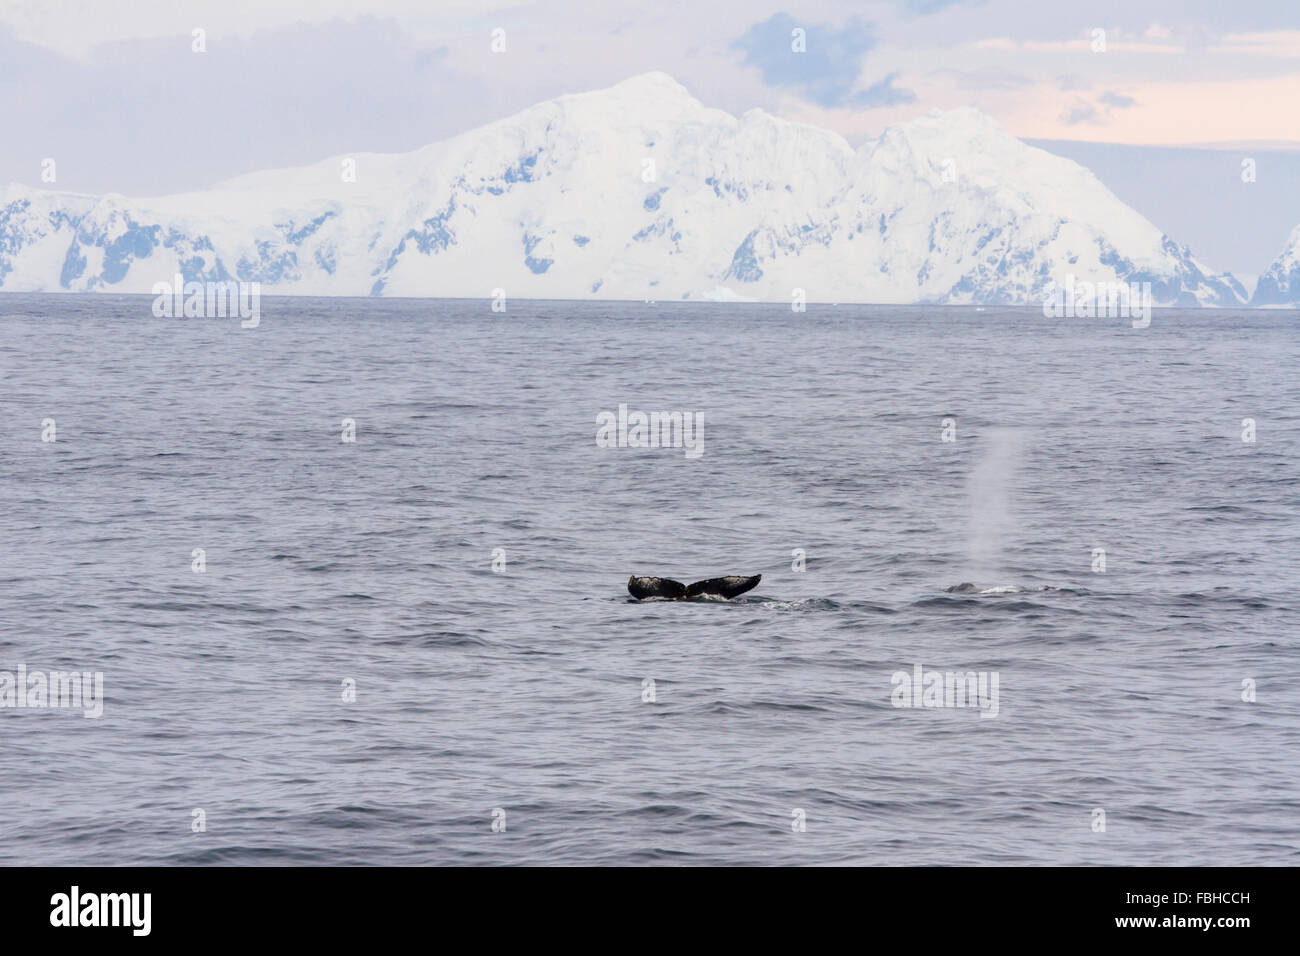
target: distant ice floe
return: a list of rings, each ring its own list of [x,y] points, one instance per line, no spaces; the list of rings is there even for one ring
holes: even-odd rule
[[[759,301],[752,297],[741,295],[728,287],[720,285],[698,296],[701,300],[717,302],[754,302]]]

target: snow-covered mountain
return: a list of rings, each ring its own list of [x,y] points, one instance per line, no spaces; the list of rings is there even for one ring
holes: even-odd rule
[[[1215,275],[1076,163],[1023,144],[978,110],[963,108],[888,127],[880,138],[855,150],[839,135],[751,110],[739,118],[704,106],[667,75],[651,72],[602,91],[562,97],[451,139],[405,154],[337,157],[306,167],[255,173],[189,194],[147,199],[84,196],[10,186],[0,210],[0,291],[148,291],[180,272],[190,281],[259,281],[264,292],[288,294],[485,297],[502,288],[511,297],[656,299],[741,298],[789,301],[797,288],[811,301],[1041,303],[1055,282],[1150,282],[1156,304],[1240,304],[1246,292],[1231,275]]]
[[[1281,306],[1300,307],[1300,224],[1292,232],[1282,252],[1265,273],[1260,276],[1250,304],[1254,306]]]

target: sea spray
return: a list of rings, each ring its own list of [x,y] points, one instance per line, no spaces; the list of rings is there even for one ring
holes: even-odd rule
[[[998,427],[981,431],[978,440],[980,444],[976,464],[966,482],[967,531],[966,552],[968,579],[980,581],[999,581],[1005,579],[1007,553],[1016,529],[1013,500],[1015,482],[1023,455],[1023,433],[1016,428]]]

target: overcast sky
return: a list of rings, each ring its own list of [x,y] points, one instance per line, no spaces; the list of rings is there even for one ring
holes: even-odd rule
[[[890,124],[938,108],[977,105],[1022,139],[1168,147],[1207,146],[1225,155],[1224,162],[1174,163],[1168,150],[1092,152],[1096,172],[1118,193],[1216,268],[1261,272],[1300,216],[1295,154],[1300,152],[1300,4],[1293,0],[1099,0],[1069,4],[1044,0],[909,0],[805,3],[728,0],[714,2],[415,0],[0,0],[0,180],[39,185],[42,158],[58,160],[58,189],[145,195],[195,188],[251,170],[310,162],[343,152],[410,150],[561,94],[599,88],[649,70],[668,71],[705,103],[737,114],[751,107],[836,130],[856,145]],[[1150,197],[1136,184],[1137,203],[1107,178],[1125,175],[1151,156]],[[1263,157],[1259,181],[1246,187],[1235,172],[1244,156]],[[796,26],[807,32],[807,54],[790,55],[790,33]],[[1186,212],[1176,232],[1150,210]],[[505,30],[506,53],[494,55],[489,45],[493,28]],[[1213,194],[1203,215],[1185,207],[1208,188]],[[206,31],[206,53],[191,51],[196,28]],[[1099,30],[1105,30],[1105,52],[1094,51]]]

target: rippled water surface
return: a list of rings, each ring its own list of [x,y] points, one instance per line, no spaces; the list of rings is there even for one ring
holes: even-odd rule
[[[0,670],[102,670],[106,700],[99,720],[71,710],[0,709],[0,861],[7,863],[875,863],[1291,864],[1300,861],[1300,448],[1300,318],[1294,313],[1160,312],[1144,331],[1123,320],[1045,320],[1037,310],[744,306],[511,302],[504,316],[480,302],[265,299],[258,329],[221,319],[154,319],[149,297],[0,296]],[[597,447],[596,416],[619,407],[703,413],[705,451]],[[997,716],[971,708],[893,707],[893,676],[917,666],[998,675]],[[633,603],[625,590],[630,573],[696,578],[762,572],[761,585],[731,603]],[[340,442],[343,418],[356,421],[356,443]],[[45,418],[56,420],[56,442],[41,442]]]

